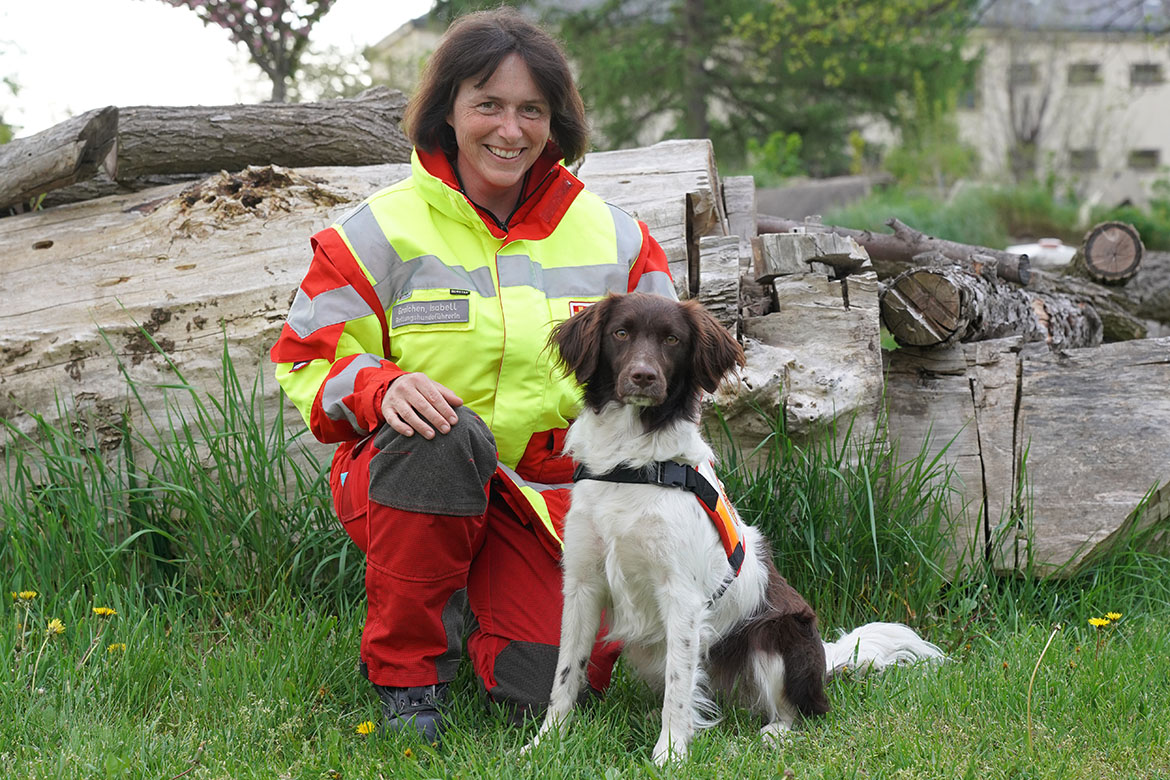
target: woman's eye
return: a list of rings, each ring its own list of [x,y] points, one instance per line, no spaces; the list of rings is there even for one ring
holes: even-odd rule
[[[495,108],[494,102],[490,101],[485,101],[478,104],[477,108],[484,110],[491,110]]]
[[[527,106],[522,109],[522,111],[525,115],[531,117],[537,117],[541,116],[543,112],[541,108],[537,106]]]
[[[679,343],[679,338],[672,334],[667,336],[664,340],[665,343],[669,345],[675,345]]]
[[[614,330],[614,337],[619,340],[624,340],[628,338],[628,332],[624,329],[620,329]]]

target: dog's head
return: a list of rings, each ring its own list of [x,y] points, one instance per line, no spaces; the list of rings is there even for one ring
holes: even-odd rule
[[[585,389],[585,404],[597,411],[611,401],[645,407],[642,417],[650,431],[680,415],[696,417],[700,390],[714,391],[727,371],[745,362],[742,350],[735,338],[696,301],[677,302],[660,296],[632,293],[627,295],[609,296],[556,326],[549,339],[558,347],[563,363]]]

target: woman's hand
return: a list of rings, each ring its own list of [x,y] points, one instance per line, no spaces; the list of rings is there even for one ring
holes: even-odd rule
[[[402,375],[390,384],[383,398],[380,411],[385,422],[402,435],[411,436],[416,432],[428,439],[434,438],[436,427],[440,433],[447,433],[456,422],[457,418],[454,407],[463,405],[462,399],[451,390],[422,373],[416,372]]]

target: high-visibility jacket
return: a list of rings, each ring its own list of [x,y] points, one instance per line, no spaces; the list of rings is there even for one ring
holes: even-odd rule
[[[410,177],[373,195],[332,226],[312,236],[313,258],[272,354],[277,379],[319,440],[350,446],[381,424],[380,405],[389,382],[406,372],[421,372],[451,389],[486,422],[496,439],[502,475],[556,546],[567,495],[548,502],[545,491],[565,492],[569,475],[549,485],[540,462],[555,456],[565,428],[580,408],[580,389],[572,378],[564,376],[547,341],[552,326],[609,293],[640,291],[675,296],[664,254],[643,223],[592,194],[558,162],[559,150],[551,143],[528,175],[520,204],[506,225],[468,199],[443,153],[414,152]]]

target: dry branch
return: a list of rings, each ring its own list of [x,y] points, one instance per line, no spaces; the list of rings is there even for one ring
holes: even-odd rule
[[[915,264],[914,257],[929,252],[938,252],[954,261],[965,261],[974,254],[996,261],[999,277],[1021,285],[1027,285],[1031,277],[1030,263],[1026,255],[1019,255],[985,247],[968,245],[928,236],[893,218],[886,222],[894,230],[893,234],[877,233],[834,226],[815,225],[760,214],[757,221],[759,233],[787,232],[800,225],[810,231],[830,232],[850,237],[867,250],[879,277],[891,277]]]

